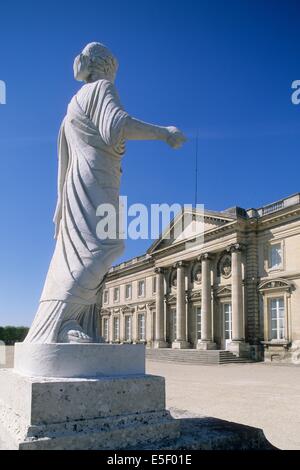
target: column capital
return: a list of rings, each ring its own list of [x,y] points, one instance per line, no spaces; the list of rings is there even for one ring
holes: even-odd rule
[[[173,268],[178,268],[182,267],[183,268],[187,266],[187,263],[184,261],[177,261],[179,262],[175,262],[173,265]]]
[[[165,273],[165,269],[162,267],[156,267],[154,270],[155,274],[163,274]]]
[[[240,252],[244,251],[245,247],[246,246],[240,243],[236,243],[228,247],[227,248],[227,252],[231,252],[229,253],[236,252]]]
[[[197,261],[201,261],[201,262],[205,260],[212,260],[214,256],[213,254],[207,252],[207,253],[200,254],[197,258]]]

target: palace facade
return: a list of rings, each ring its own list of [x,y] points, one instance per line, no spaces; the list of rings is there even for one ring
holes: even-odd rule
[[[191,211],[193,229],[184,226],[182,233],[175,230],[182,221],[183,214],[178,215],[160,238],[151,246],[146,254],[130,260],[112,268],[107,277],[103,292],[102,307],[100,313],[100,331],[105,341],[110,343],[143,342],[150,348],[167,348],[208,350],[213,349],[228,350],[238,356],[261,360],[280,360],[300,362],[300,193],[257,209],[244,209],[237,207],[218,212],[206,210],[200,219],[196,210]],[[197,228],[204,231],[202,243],[193,242]],[[173,233],[178,235],[165,237]]]

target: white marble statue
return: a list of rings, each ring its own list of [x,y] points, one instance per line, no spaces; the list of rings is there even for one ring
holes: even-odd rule
[[[123,253],[123,240],[117,239],[99,240],[96,233],[96,226],[100,219],[96,215],[96,209],[102,203],[112,203],[118,211],[121,165],[121,160],[124,153],[126,140],[162,140],[174,148],[180,147],[186,139],[176,127],[164,127],[148,124],[129,116],[121,105],[114,83],[118,66],[118,62],[108,48],[98,43],[90,43],[74,61],[74,73],[76,80],[86,82],[71,101],[60,129],[58,148],[59,156],[58,199],[54,221],[56,225],[56,245],[43,290],[38,310],[25,342],[30,343],[99,342],[97,331],[97,313],[96,304],[104,277],[111,265]]]

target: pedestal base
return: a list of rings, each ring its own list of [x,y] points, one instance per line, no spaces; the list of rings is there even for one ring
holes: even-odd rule
[[[239,357],[249,358],[250,356],[250,348],[249,344],[244,342],[245,341],[232,341],[228,343],[228,345],[227,349],[234,354]]]
[[[0,369],[0,446],[9,449],[39,449],[43,450],[104,449],[116,450],[128,447],[135,447],[170,437],[179,437],[179,423],[172,418],[165,408],[165,378],[145,375],[145,345],[71,344],[36,344],[18,343],[15,352],[15,369]]]
[[[15,359],[14,363],[15,371],[27,376],[76,378],[85,377],[113,376],[145,374],[145,344],[96,344],[89,343],[83,344],[69,344],[65,343],[57,344],[16,343],[15,348]]]
[[[217,347],[216,343],[209,341],[205,341],[199,340],[197,343],[197,349],[200,350],[213,350],[217,349]]]
[[[42,450],[105,449],[114,450],[146,444],[159,439],[179,437],[179,423],[171,417],[165,409],[165,387],[163,377],[144,375],[133,377],[107,377],[92,379],[51,379],[26,377],[7,369],[0,371],[0,440],[3,449]]]
[[[186,341],[180,340],[175,340],[172,344],[172,348],[175,349],[189,349],[190,347],[190,343]]]
[[[153,348],[155,349],[162,348],[166,348],[168,347],[168,343],[163,340],[154,340],[153,344]]]

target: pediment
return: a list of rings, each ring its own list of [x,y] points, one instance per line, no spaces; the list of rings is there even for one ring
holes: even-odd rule
[[[196,291],[195,291],[191,293],[190,293],[189,297],[189,301],[197,301],[201,299],[201,291],[200,289]]]
[[[235,220],[235,218],[230,216],[226,216],[222,213],[208,211],[204,211],[204,213],[193,211],[186,211],[177,215],[165,229],[161,235],[151,246],[148,251],[149,255],[157,251],[180,243],[181,242],[191,240],[215,229],[221,226],[223,226]]]
[[[175,303],[176,303],[177,299],[176,295],[170,294],[166,296],[166,301],[168,304]]]
[[[232,293],[232,290],[230,285],[225,286],[221,287],[220,288],[216,290],[215,295],[218,297],[230,297]]]
[[[286,291],[290,291],[294,289],[294,284],[286,279],[283,279],[279,278],[281,279],[276,279],[266,280],[260,283],[258,287],[259,291],[263,292],[267,291],[278,290]]]
[[[111,313],[109,309],[105,308],[102,308],[101,310],[101,314],[104,315],[110,315],[110,313]]]

